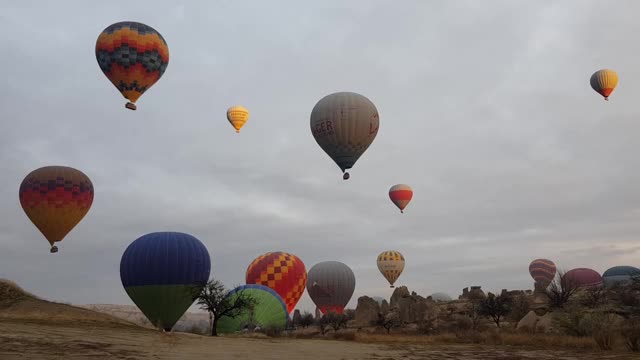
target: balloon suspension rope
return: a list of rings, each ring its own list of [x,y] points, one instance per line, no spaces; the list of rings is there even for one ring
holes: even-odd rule
[[[136,110],[137,108],[135,104],[131,102],[127,102],[125,105],[126,108],[132,110]]]

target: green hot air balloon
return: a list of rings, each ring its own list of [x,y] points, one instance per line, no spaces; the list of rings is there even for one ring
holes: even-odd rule
[[[310,125],[312,134],[320,147],[331,157],[344,173],[343,180],[349,179],[349,173],[344,171],[353,167],[356,162],[372,143],[377,135],[379,127],[379,114],[374,104],[365,96],[351,92],[339,92],[324,96],[314,107],[310,116]]]
[[[248,295],[257,301],[256,305],[251,309],[246,310],[238,316],[234,318],[224,316],[220,318],[217,324],[217,332],[221,334],[236,332],[250,326],[258,326],[263,329],[269,327],[285,329],[288,318],[288,314],[287,307],[280,295],[270,288],[262,285],[254,284],[249,284],[235,288],[228,293],[226,297],[231,297],[238,296],[239,291]]]

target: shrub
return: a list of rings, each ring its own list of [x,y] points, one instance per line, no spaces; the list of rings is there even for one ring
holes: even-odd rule
[[[615,341],[615,337],[618,326],[615,315],[611,313],[595,313],[590,315],[591,333],[596,343],[601,350],[611,350]]]
[[[628,319],[625,319],[621,327],[621,334],[624,340],[626,346],[630,351],[635,352],[640,352],[640,316],[633,316]]]

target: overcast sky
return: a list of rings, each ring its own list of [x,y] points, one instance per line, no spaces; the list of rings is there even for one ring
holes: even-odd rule
[[[43,298],[64,302],[133,304],[124,291],[119,276],[119,261],[126,247],[139,236],[156,231],[179,231],[193,234],[209,248],[213,275],[230,287],[244,283],[245,268],[258,254],[280,250],[297,254],[309,268],[319,261],[336,260],[350,265],[356,276],[356,290],[349,305],[355,307],[359,295],[388,296],[392,293],[374,261],[381,251],[395,249],[406,255],[406,267],[397,283],[425,296],[440,290],[456,297],[465,286],[480,285],[487,291],[533,288],[527,265],[536,257],[550,258],[563,268],[589,267],[601,272],[614,265],[640,265],[639,120],[640,48],[633,36],[640,32],[639,1],[399,1],[211,1],[110,1],[106,2],[17,0],[0,4],[0,66],[3,84],[0,91],[0,274]],[[94,53],[96,38],[107,25],[124,20],[143,22],[158,30],[169,44],[170,61],[164,76],[137,102],[138,111],[126,110],[124,98],[100,71]],[[25,215],[18,200],[18,187],[28,172],[45,165],[67,165],[84,171],[95,185],[95,199],[89,214],[59,245],[60,253],[50,255],[47,241]],[[351,179],[343,182],[340,170],[315,142],[309,127],[309,114],[319,98],[337,91],[355,91],[368,97],[378,108],[381,126],[376,140],[351,171]],[[589,87],[590,74],[603,67],[617,70],[621,81],[607,103]],[[414,187],[414,198],[403,215],[388,199],[388,187],[401,182]],[[251,110],[251,118],[238,136],[225,118],[226,108],[239,103]],[[306,293],[297,307],[311,311],[316,308]]]

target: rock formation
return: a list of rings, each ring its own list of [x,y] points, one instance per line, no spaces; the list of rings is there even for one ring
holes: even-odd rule
[[[367,296],[363,296],[358,299],[357,306],[355,312],[355,322],[356,326],[361,327],[365,327],[371,325],[373,321],[377,320],[378,315],[381,311],[380,306],[376,300]]]

